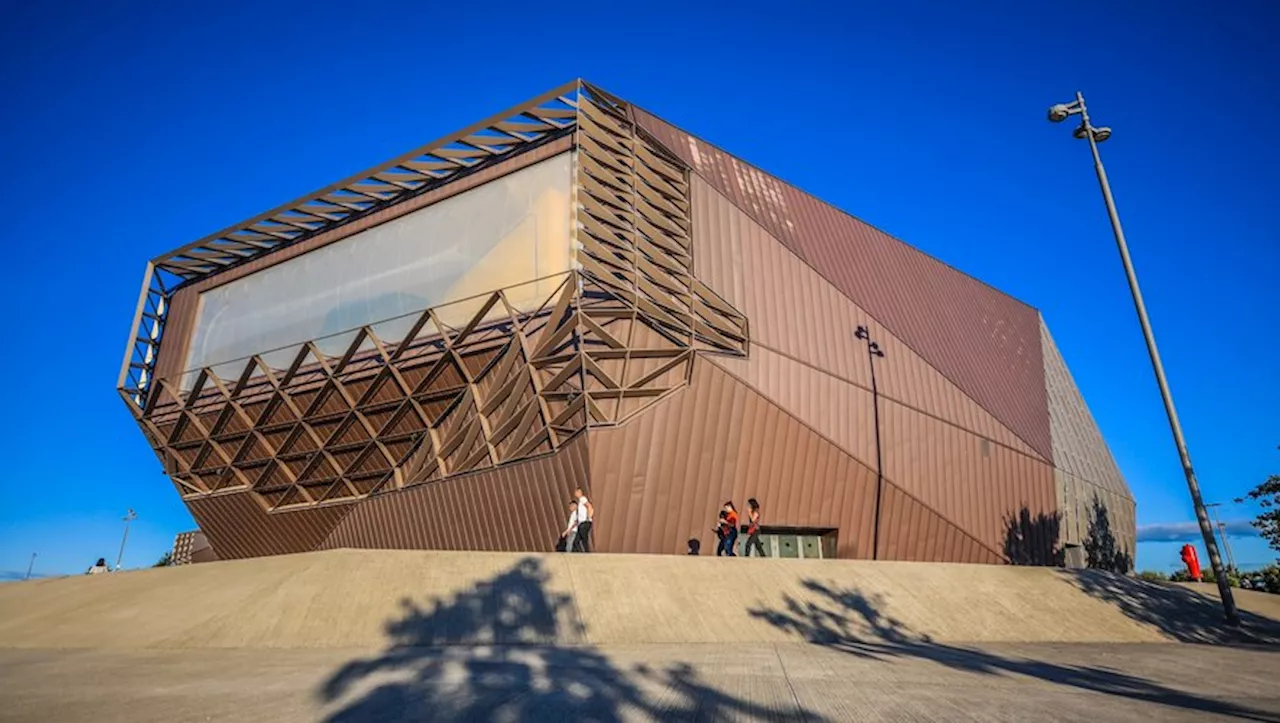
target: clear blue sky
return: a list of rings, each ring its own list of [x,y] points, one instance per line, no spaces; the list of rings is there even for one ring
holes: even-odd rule
[[[1085,90],[1097,121],[1116,129],[1104,152],[1206,497],[1226,501],[1280,468],[1280,307],[1274,285],[1280,264],[1280,147],[1274,127],[1280,115],[1280,4],[1267,0],[1223,3],[1134,1],[1106,4],[1012,2],[730,3],[725,12],[691,1],[662,6],[555,4],[374,3],[222,4],[18,3],[0,0],[0,155],[4,261],[0,288],[9,323],[0,362],[9,385],[6,431],[0,437],[0,571],[24,570],[33,550],[41,573],[79,571],[100,556],[114,557],[125,508],[139,511],[125,564],[150,564],[192,523],[113,389],[145,259],[351,174],[580,75],[627,98],[1041,309],[1139,501],[1140,524],[1191,521],[1188,499],[1084,145],[1044,120],[1045,107]],[[1167,570],[1179,544],[1140,544],[1139,565]],[[1233,540],[1241,563],[1273,558],[1259,539]],[[1235,508],[1223,516],[1243,520],[1250,510]]]

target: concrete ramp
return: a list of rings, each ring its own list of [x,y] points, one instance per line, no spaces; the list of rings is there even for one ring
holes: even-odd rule
[[[1239,591],[1239,601],[1249,613],[1244,631],[1223,630],[1217,600],[1177,586],[1153,584],[1102,573],[1039,568],[950,564],[653,556],[339,550],[316,553],[0,585],[0,648],[331,648],[473,644],[594,645],[865,641],[962,643],[1235,641],[1280,642],[1280,597]]]

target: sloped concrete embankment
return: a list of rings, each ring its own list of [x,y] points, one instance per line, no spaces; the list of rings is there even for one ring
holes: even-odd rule
[[[939,642],[1132,642],[1205,641],[1223,639],[1215,601],[1197,592],[1098,573],[1072,573],[1055,569],[919,563],[692,558],[672,556],[595,555],[339,550],[326,552],[0,585],[0,648],[270,648],[371,647],[386,644],[390,624],[414,610],[434,628],[424,637],[434,644],[618,645],[656,643],[778,642],[827,636],[872,642],[904,635]],[[1250,611],[1248,631],[1255,639],[1280,641],[1280,602],[1261,594],[1241,594],[1242,607]],[[546,625],[504,624],[504,616],[528,620],[530,615],[547,619]]]

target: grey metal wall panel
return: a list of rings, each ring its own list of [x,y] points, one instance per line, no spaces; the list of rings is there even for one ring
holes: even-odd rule
[[[1054,462],[1057,467],[1112,494],[1132,499],[1132,495],[1102,435],[1070,373],[1046,325],[1041,318],[1040,326]]]
[[[1095,501],[1106,509],[1111,530],[1120,548],[1132,555],[1136,554],[1136,504],[1131,496],[1112,491],[1057,468],[1055,472],[1055,485],[1061,517],[1061,545],[1084,545],[1095,517]]]

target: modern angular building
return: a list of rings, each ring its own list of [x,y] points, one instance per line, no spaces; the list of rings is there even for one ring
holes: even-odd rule
[[[681,554],[692,537],[712,550],[711,527],[722,501],[761,500],[770,551],[783,556],[1051,564],[1084,539],[1095,503],[1106,508],[1120,546],[1133,550],[1133,500],[1039,312],[602,90],[579,80],[358,175],[152,260],[148,266],[118,387],[142,431],[219,557],[223,559],[338,547],[548,550],[555,544],[573,487],[586,487],[595,505],[597,550]]]

